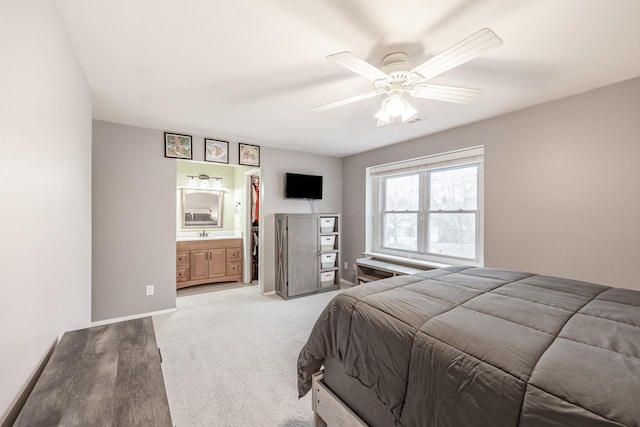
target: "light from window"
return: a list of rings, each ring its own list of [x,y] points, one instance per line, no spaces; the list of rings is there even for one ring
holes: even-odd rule
[[[398,169],[386,166],[380,167],[380,172],[372,172],[373,194],[373,232],[371,249],[376,253],[456,264],[467,264],[482,265],[482,247],[481,190],[482,148],[469,157],[460,156],[451,160],[451,154],[445,162],[429,163],[419,164],[420,160],[412,160],[410,166],[398,163]]]
[[[386,180],[385,195],[385,211],[417,211],[419,208],[419,178],[417,174],[409,175],[395,177],[391,177]]]
[[[428,253],[470,259],[476,259],[476,230],[478,183],[478,168],[476,164],[472,166],[433,171],[429,172],[430,182],[430,193],[428,214],[429,232]]]
[[[402,250],[413,251],[417,251],[417,234],[418,220],[417,216],[419,208],[419,176],[415,174],[387,178],[385,184],[383,237],[385,246],[390,248]]]
[[[417,214],[413,213],[386,213],[384,216],[384,227],[383,231],[384,237],[384,246],[390,248],[411,251],[417,251]]]
[[[429,217],[429,243],[428,252],[433,254],[457,257],[471,259],[475,259],[475,247],[476,215],[467,213],[432,213]]]
[[[478,169],[476,165],[468,167],[462,167],[450,169],[432,171],[430,174],[430,210],[473,210],[477,209],[478,181]]]

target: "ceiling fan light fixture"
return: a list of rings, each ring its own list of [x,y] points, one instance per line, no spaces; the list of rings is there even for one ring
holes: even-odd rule
[[[385,111],[384,106],[373,116],[378,119],[379,123],[378,126],[380,126],[380,122],[384,122],[384,124],[389,124],[393,118]]]
[[[393,93],[387,97],[383,103],[383,107],[384,111],[392,117],[399,117],[404,113],[406,101],[402,95],[398,93]]]
[[[418,112],[415,108],[410,105],[406,99],[403,99],[404,103],[404,110],[401,115],[401,120],[404,122],[409,119],[410,119],[415,116]]]
[[[415,116],[418,112],[415,108],[411,106],[407,100],[400,93],[394,93],[385,99],[382,104],[381,109],[373,116],[378,119],[378,126],[390,124],[398,119],[403,122]]]
[[[382,108],[373,116],[378,119],[377,126],[381,126],[388,125],[394,122],[405,122],[410,119],[417,115],[418,111],[414,108],[405,100],[406,105],[404,110],[400,116],[394,117],[392,116]]]

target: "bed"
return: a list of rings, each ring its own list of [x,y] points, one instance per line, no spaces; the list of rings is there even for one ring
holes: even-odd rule
[[[322,395],[322,413],[317,413],[320,397],[314,398],[315,418],[320,424],[335,411],[347,411],[335,419],[349,419],[343,425],[399,426],[640,426],[640,292],[595,284],[508,270],[466,267],[449,267],[406,276],[399,276],[358,286],[337,295],[322,312],[298,358],[298,390],[301,397],[310,390],[314,381],[321,386],[313,391]],[[326,406],[324,399],[335,400]]]

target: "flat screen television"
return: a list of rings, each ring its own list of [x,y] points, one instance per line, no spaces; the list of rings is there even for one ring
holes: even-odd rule
[[[322,195],[323,177],[321,176],[310,175],[290,173],[286,173],[285,178],[285,197],[289,199],[322,199]]]

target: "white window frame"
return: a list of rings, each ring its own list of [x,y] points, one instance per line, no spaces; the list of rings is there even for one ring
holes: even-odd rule
[[[461,150],[371,167],[367,168],[366,191],[366,230],[365,255],[371,255],[392,260],[399,260],[410,263],[440,266],[445,265],[461,265],[484,266],[484,148],[480,146]],[[450,211],[431,211],[428,205],[429,171],[448,169],[466,166],[473,164],[478,165],[478,201],[477,210],[471,211],[451,211],[455,213],[476,213],[476,257],[472,259],[438,255],[428,253],[428,215],[432,213],[446,213]],[[425,230],[417,235],[417,251],[410,251],[381,247],[383,229],[382,224],[384,197],[384,187],[382,183],[385,177],[406,175],[419,172],[420,176],[421,191],[427,190],[421,198],[418,215],[418,230]],[[410,213],[415,211],[406,211]]]

